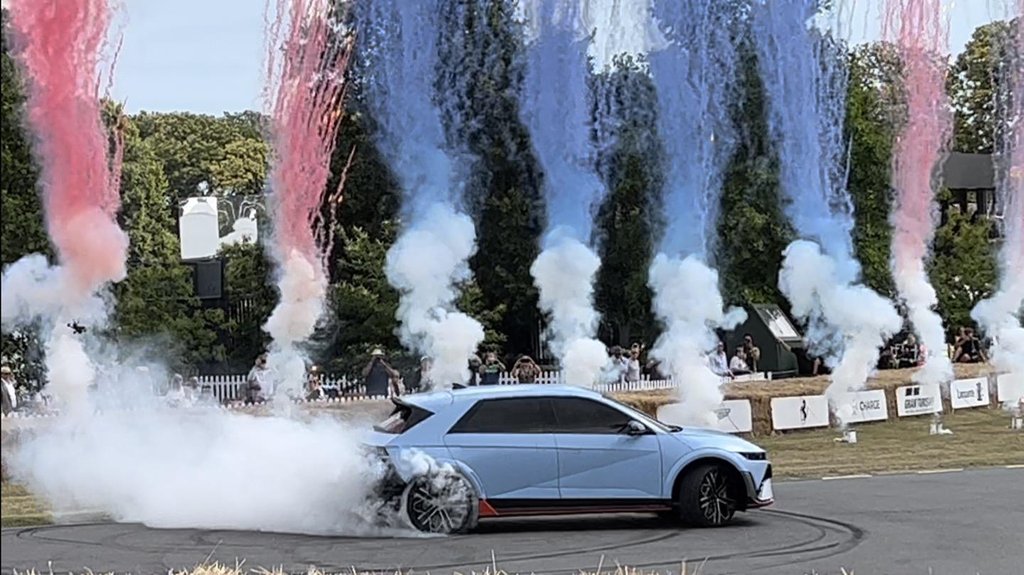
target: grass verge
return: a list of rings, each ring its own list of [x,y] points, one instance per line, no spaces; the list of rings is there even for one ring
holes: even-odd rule
[[[0,516],[0,524],[3,528],[39,525],[52,523],[52,517],[43,504],[20,485],[3,482],[0,486],[0,507],[2,507],[2,516]]]
[[[1024,464],[1024,433],[1009,430],[1009,417],[1006,412],[996,409],[972,409],[944,416],[943,425],[953,431],[952,435],[929,435],[929,417],[924,416],[852,426],[858,433],[858,444],[837,443],[835,439],[841,434],[835,429],[793,432],[753,438],[755,442],[769,451],[776,477],[805,478],[864,473],[899,472]]]

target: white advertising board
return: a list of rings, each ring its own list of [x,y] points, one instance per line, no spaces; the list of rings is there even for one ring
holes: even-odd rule
[[[217,198],[209,197],[190,198],[182,205],[179,220],[180,248],[181,258],[186,261],[191,260],[211,258],[217,254],[219,247],[219,231]]]
[[[997,377],[997,395],[998,401],[1004,404],[1017,404],[1024,401],[1024,374],[1002,374]]]
[[[967,379],[956,380],[950,383],[950,395],[951,405],[953,409],[959,409],[980,407],[989,405],[989,388],[987,378],[971,378]]]
[[[752,431],[752,412],[749,400],[725,400],[715,412],[717,419],[716,424],[708,428],[728,433],[748,433]],[[679,402],[658,407],[657,419],[666,423],[676,425],[685,425],[692,422],[685,420],[683,406]]]
[[[843,394],[837,397],[834,408],[838,419],[844,424],[874,421],[884,421],[888,419],[887,403],[884,390],[871,390]]]
[[[798,429],[820,427],[826,427],[830,424],[828,401],[824,395],[816,395],[812,396],[804,396],[775,398],[771,399],[772,424],[774,430]]]
[[[926,384],[900,387],[896,389],[897,412],[899,417],[903,417],[937,413],[942,411],[941,391],[939,384]]]

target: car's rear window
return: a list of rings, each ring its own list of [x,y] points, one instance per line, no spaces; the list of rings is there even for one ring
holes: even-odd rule
[[[395,408],[387,419],[373,427],[375,431],[392,434],[401,434],[433,415],[432,412],[416,406],[405,404],[396,404]]]

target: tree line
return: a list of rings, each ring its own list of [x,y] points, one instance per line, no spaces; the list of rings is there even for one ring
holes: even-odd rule
[[[251,111],[213,116],[184,112],[127,114],[118,104],[107,102],[106,115],[125,129],[121,224],[131,239],[127,279],[112,288],[117,300],[108,330],[110,337],[158,344],[181,370],[245,370],[267,342],[260,327],[276,302],[271,269],[262,245],[239,245],[224,249],[227,305],[210,305],[197,298],[189,268],[181,264],[175,221],[179,203],[204,183],[219,197],[264,194],[269,154],[262,115]],[[458,306],[484,323],[487,347],[508,354],[537,353],[543,322],[530,272],[544,225],[543,176],[517,108],[522,76],[522,36],[513,20],[511,0],[480,0],[453,12],[452,33],[463,34],[482,64],[438,72],[466,74],[456,85],[462,117],[457,137],[473,159],[467,184],[468,206],[477,226],[478,250],[471,262],[474,278],[462,286]],[[399,354],[395,315],[399,297],[383,275],[385,255],[400,228],[400,189],[374,144],[375,121],[361,101],[358,78],[354,76],[337,142],[329,187],[334,189],[350,157],[343,202],[333,206],[337,240],[330,256],[329,312],[310,347],[311,358],[331,370],[349,372],[377,345]],[[609,192],[594,212],[601,263],[595,304],[603,316],[598,336],[610,345],[653,340],[659,335],[646,278],[656,231],[666,217],[658,207],[662,168],[651,105],[617,106],[615,145],[601,151],[597,164]],[[772,303],[788,308],[776,284],[783,251],[794,235],[782,212],[777,159],[768,141],[764,99],[752,50],[744,50],[737,70],[743,89],[734,113],[743,136],[726,173],[715,260],[726,301],[732,305]],[[899,61],[891,47],[877,43],[854,47],[846,55],[849,72],[845,133],[851,144],[848,186],[856,211],[855,244],[867,286],[895,297],[890,267],[891,151],[899,123]],[[35,251],[52,255],[43,224],[37,166],[31,152],[31,138],[23,129],[25,85],[8,51],[5,24],[2,60],[2,107],[0,113],[3,265]],[[1009,22],[996,22],[977,28],[966,48],[949,66],[948,89],[955,114],[954,150],[978,153],[997,152],[999,72],[1013,28]],[[988,220],[945,209],[928,268],[939,296],[939,310],[949,328],[970,324],[969,309],[995,287],[997,274]],[[655,93],[641,59],[624,56],[592,79],[606,97],[652,103]],[[3,355],[39,358],[31,330],[4,334]],[[938,200],[948,206],[952,197],[943,189]]]

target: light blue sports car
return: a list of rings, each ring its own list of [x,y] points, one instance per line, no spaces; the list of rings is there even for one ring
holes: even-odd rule
[[[624,512],[650,512],[676,518],[694,526],[719,526],[728,523],[736,512],[773,503],[771,465],[764,450],[741,438],[710,430],[669,426],[595,391],[564,385],[515,385],[478,387],[411,395],[396,399],[394,412],[367,437],[368,449],[387,461],[389,472],[378,493],[418,530],[434,533],[459,533],[471,530],[482,517]]]

